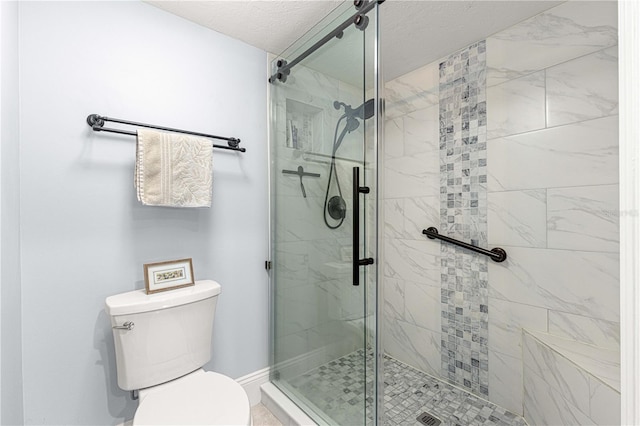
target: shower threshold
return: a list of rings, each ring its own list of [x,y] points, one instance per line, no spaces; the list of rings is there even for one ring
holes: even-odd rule
[[[384,426],[424,425],[417,418],[422,414],[427,412],[441,421],[441,426],[527,426],[523,418],[483,399],[384,355],[384,396],[383,400]],[[344,388],[344,383],[350,383],[356,386],[363,376],[361,368],[353,368],[357,364],[362,364],[364,350],[358,350],[314,369],[308,372],[288,380],[289,387],[303,395],[313,395],[313,405],[327,415],[333,415],[331,424],[347,426],[360,416],[365,397],[362,393],[354,395],[353,389]],[[372,414],[367,411],[367,424],[372,424]],[[372,383],[367,383],[367,389],[372,389]],[[367,377],[372,379],[373,375],[368,373]]]

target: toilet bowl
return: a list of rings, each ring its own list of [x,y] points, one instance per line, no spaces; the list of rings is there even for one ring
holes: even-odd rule
[[[132,425],[239,425],[248,426],[252,424],[249,399],[242,386],[232,379],[216,372],[205,371],[201,368],[211,359],[212,328],[217,298],[221,290],[220,285],[213,281],[197,281],[194,286],[148,295],[142,290],[119,294],[106,298],[106,311],[110,315],[114,337],[118,385],[125,390],[138,390],[139,402]]]
[[[134,426],[147,425],[251,425],[250,404],[244,389],[235,381],[228,377],[218,373],[199,370],[168,383],[139,391],[139,405],[133,421]]]

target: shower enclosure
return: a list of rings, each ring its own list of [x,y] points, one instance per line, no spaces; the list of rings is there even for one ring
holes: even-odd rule
[[[272,231],[271,235],[272,337],[272,381],[319,423],[353,425],[371,423],[375,415],[376,384],[375,375],[377,327],[377,159],[377,3],[362,4],[359,8],[350,3],[341,5],[298,42],[273,61],[270,81],[271,135],[270,158]],[[324,371],[328,363],[342,366],[344,373]]]
[[[344,425],[526,425],[620,424],[620,366],[617,37],[617,3],[609,1],[529,2],[449,2],[441,9],[442,2],[388,2],[379,7],[370,1],[359,9],[346,2],[272,63],[270,91],[271,104],[272,382],[319,424]],[[519,18],[431,57],[427,48],[409,54],[421,61],[383,81],[380,71],[379,30],[387,16],[403,19],[388,26],[398,31],[407,15],[429,21],[443,33],[466,19],[510,15]]]

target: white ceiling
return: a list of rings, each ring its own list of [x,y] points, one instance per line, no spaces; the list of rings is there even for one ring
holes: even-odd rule
[[[440,58],[447,54],[552,7],[562,2],[545,0],[540,1],[518,0],[501,1],[463,0],[436,1],[432,0],[411,1],[401,0],[388,0],[380,6],[380,28],[385,80],[390,80]],[[272,53],[281,53],[342,2],[338,0],[325,0],[271,1],[253,0],[163,1],[153,0],[147,2],[174,14]],[[345,61],[337,61],[331,66],[348,68],[349,64]]]

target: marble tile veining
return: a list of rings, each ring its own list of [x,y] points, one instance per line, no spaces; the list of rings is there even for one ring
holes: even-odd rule
[[[431,330],[435,332],[439,332],[441,319],[440,307],[441,293],[440,287],[426,285],[408,282],[405,282],[405,315],[406,321],[423,328]]]
[[[420,327],[414,324],[401,320],[385,321],[384,340],[384,345],[386,353],[408,365],[435,376],[439,376],[441,359],[440,345],[441,333]]]
[[[546,74],[547,106],[547,123],[548,127],[618,114],[618,63],[617,46],[606,49],[547,69]]]
[[[404,152],[404,123],[402,118],[398,118],[394,119],[389,119],[385,121],[384,127],[385,134],[383,142],[385,158],[394,158],[403,156]]]
[[[523,415],[523,373],[521,356],[515,357],[491,350],[489,352],[489,360],[491,367],[489,374],[489,400],[494,403],[516,414]]]
[[[386,239],[384,243],[385,256],[383,272],[384,276],[429,285],[435,285],[440,279],[439,247],[426,239],[422,241],[414,240],[392,239]]]
[[[431,226],[437,226],[440,220],[440,203],[439,196],[431,196],[427,197],[418,197],[408,198],[404,200],[404,233],[407,239],[425,240],[422,230]],[[433,240],[432,244],[435,248],[439,248],[440,242]]]
[[[405,155],[410,156],[421,153],[437,151],[439,148],[439,127],[438,104],[427,108],[413,112],[404,116],[404,149]]]
[[[524,410],[525,417],[531,424],[598,425],[620,425],[620,384],[619,351],[599,348],[548,334],[536,332],[524,332],[524,387],[525,391]]]
[[[620,323],[613,321],[600,320],[588,317],[550,310],[549,313],[549,333],[562,337],[609,349],[618,349],[620,346]]]
[[[438,104],[438,64],[434,62],[395,79],[385,84],[386,109],[385,113],[388,118],[395,118],[412,112],[417,110]]]
[[[589,376],[585,371],[581,369],[564,357],[560,356],[557,352],[549,350],[547,346],[543,345],[528,333],[524,333],[523,364],[531,373],[543,378],[548,385],[562,394],[565,399],[584,413],[589,414]]]
[[[487,89],[487,138],[491,139],[545,128],[545,72],[541,71],[491,87]]]
[[[542,308],[537,307],[524,304],[511,302],[493,298],[489,298],[489,302],[491,307],[491,314],[489,318],[489,337],[491,344],[491,350],[495,351],[515,357],[521,358],[522,354],[522,329],[541,331],[547,332],[547,310]]]
[[[498,192],[489,192],[488,197],[488,241],[490,245],[507,245],[527,247],[546,247],[547,234],[546,211],[546,190],[542,189],[531,190]]]
[[[591,186],[549,189],[547,193],[548,216],[547,220],[548,236],[548,248],[584,250],[603,252],[619,252],[619,192],[618,185],[601,185],[599,186]]]
[[[487,39],[487,82],[489,86],[538,71],[563,62],[615,45],[617,41],[617,11],[616,2],[606,1],[569,1],[498,33]]]
[[[614,253],[603,253],[560,250],[551,250],[503,246],[509,257],[503,264],[491,262],[488,267],[491,278],[490,294],[492,298],[529,305],[612,321],[619,321],[619,256]]]
[[[397,319],[404,320],[404,313],[405,309],[404,306],[405,298],[404,281],[385,277],[383,281],[384,314],[383,320],[386,321],[393,319]]]
[[[616,425],[621,424],[620,411],[620,394],[597,379],[590,377],[590,416],[598,425]]]
[[[491,140],[487,142],[488,160],[492,162],[488,172],[488,191],[496,191],[523,189],[550,188],[591,185],[614,184],[618,183],[618,118],[614,116],[592,120]]]
[[[524,380],[526,384],[524,388],[524,417],[530,425],[570,425],[591,426],[595,424],[587,415],[564,398],[561,392],[550,386],[541,378],[526,368],[524,370]]]
[[[384,190],[389,198],[412,197],[431,196],[439,193],[439,172],[438,157],[430,153],[424,153],[411,156],[404,156],[385,160]]]
[[[544,333],[531,331],[527,333],[534,341],[543,342],[545,346],[551,348],[555,352],[560,353],[581,369],[588,372],[595,377],[613,389],[619,392],[621,388],[620,371],[620,352],[618,348],[614,349],[610,349],[595,347],[579,342]]]
[[[405,220],[404,209],[405,200],[392,198],[383,200],[384,210],[384,237],[389,238],[404,238],[408,236],[405,233]]]

